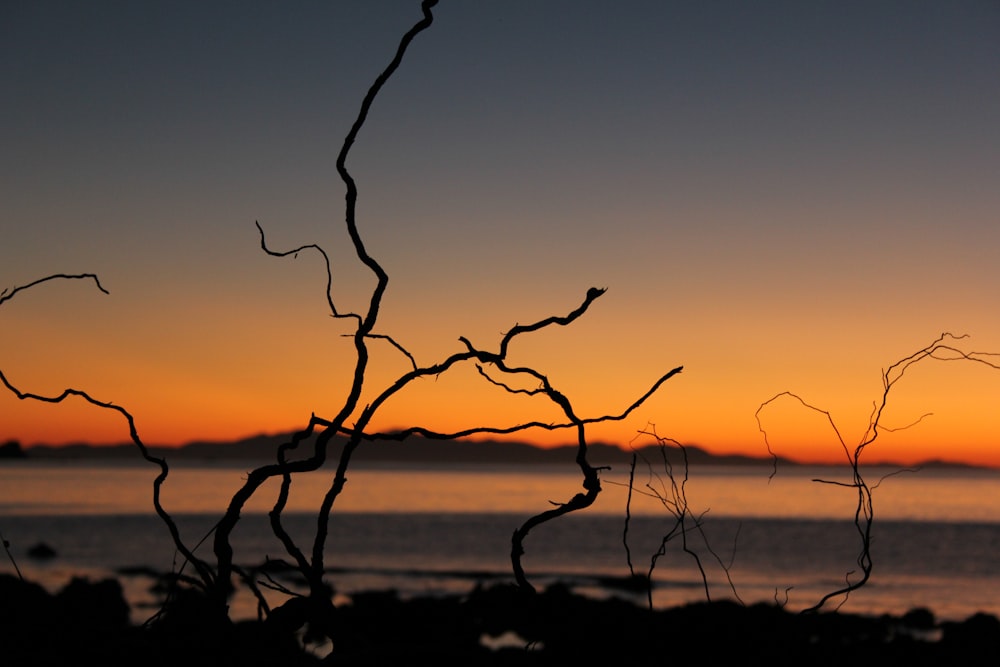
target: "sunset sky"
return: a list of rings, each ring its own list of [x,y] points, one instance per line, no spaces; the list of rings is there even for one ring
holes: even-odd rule
[[[491,350],[510,327],[575,309],[591,286],[609,288],[578,323],[525,337],[512,346],[512,364],[535,366],[587,416],[620,412],[671,367],[685,368],[628,419],[592,429],[592,439],[625,445],[651,423],[659,434],[721,452],[766,453],[754,414],[761,403],[786,390],[831,413],[849,445],[855,445],[881,392],[881,369],[952,331],[964,350],[1000,352],[1000,4],[991,1],[779,2],[443,1],[379,99],[347,162],[359,186],[359,225],[369,250],[391,275],[378,332],[391,335],[426,365],[462,349],[459,335]],[[344,190],[333,163],[365,92],[419,14],[419,2],[54,2],[40,0],[0,5],[0,289],[56,273],[97,272],[110,296],[81,281],[52,282],[18,295],[0,308],[0,369],[20,390],[51,395],[71,386],[130,409],[146,442],[170,444],[289,431],[340,408],[353,368],[348,323],[328,316],[323,265],[315,252],[279,260],[260,251],[256,220],[277,250],[318,242],[333,259],[335,302],[346,310],[364,310],[373,280],[355,261],[343,225]],[[929,361],[912,368],[893,391],[883,424],[894,429],[933,413],[914,428],[885,434],[867,456],[905,461],[939,458],[1000,465],[1000,372],[980,364]],[[447,430],[562,418],[542,400],[507,396],[466,369],[419,384],[389,405],[376,426]],[[124,442],[129,434],[119,415],[80,404],[37,405],[0,394],[0,438],[30,443]],[[804,460],[829,460],[843,455],[820,415],[783,400],[761,413],[776,453]],[[402,354],[376,340],[368,399],[408,367]],[[520,438],[541,443],[571,442],[573,434],[530,431]]]

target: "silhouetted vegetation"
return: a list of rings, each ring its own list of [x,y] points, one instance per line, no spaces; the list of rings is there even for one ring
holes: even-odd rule
[[[844,585],[823,595],[815,604],[803,609],[803,613],[816,612],[836,599],[838,609],[853,592],[863,587],[870,581],[874,567],[871,548],[875,511],[874,493],[887,476],[869,482],[862,464],[863,455],[883,432],[902,431],[916,426],[931,414],[923,415],[910,424],[890,428],[882,423],[892,390],[910,368],[922,362],[937,361],[975,363],[990,369],[1000,369],[999,354],[962,350],[957,344],[967,336],[956,336],[946,332],[926,346],[888,366],[882,373],[883,392],[873,404],[869,420],[858,443],[853,446],[848,444],[830,412],[809,403],[797,394],[789,391],[782,392],[765,401],[758,407],[755,416],[766,449],[772,460],[772,477],[778,473],[779,464],[788,465],[772,450],[762,418],[767,408],[780,400],[791,401],[822,416],[832,431],[842,451],[851,478],[849,482],[814,479],[816,483],[838,486],[857,496],[853,521],[858,541],[857,568],[844,574]],[[716,561],[725,575],[733,598],[741,600],[736,584],[729,576],[730,566],[714,550],[702,528],[703,513],[694,513],[685,494],[689,476],[689,448],[677,440],[659,435],[653,428],[639,433],[655,441],[659,454],[656,461],[650,460],[649,446],[635,453],[629,483],[623,539],[630,571],[636,577],[628,535],[632,494],[636,492],[655,498],[670,518],[658,550],[651,555],[647,571],[638,578],[647,585],[648,603],[652,608],[652,581],[657,562],[673,543],[690,558],[703,580],[706,599],[711,600],[707,577],[701,558],[708,557]],[[641,457],[647,472],[647,481],[639,487],[635,482],[636,466]],[[901,468],[888,476],[917,471],[912,468]]]
[[[775,605],[749,607],[719,600],[668,611],[645,608],[616,599],[598,601],[576,596],[560,586],[536,592],[524,562],[530,534],[547,522],[590,507],[601,492],[601,467],[591,460],[588,425],[624,419],[682,370],[680,366],[663,373],[623,409],[594,416],[580,415],[573,402],[540,368],[513,365],[507,352],[515,340],[549,328],[573,325],[606,293],[604,288],[589,287],[577,302],[563,305],[559,313],[525,324],[514,323],[488,348],[461,336],[453,353],[429,363],[419,362],[399,338],[380,332],[377,326],[390,275],[367,250],[356,215],[360,192],[347,163],[377,96],[399,68],[411,42],[432,25],[435,0],[423,0],[420,19],[403,36],[395,54],[367,92],[335,162],[345,193],[344,223],[357,260],[375,279],[364,311],[344,310],[334,297],[330,255],[315,242],[280,251],[269,246],[263,224],[256,223],[262,252],[275,259],[315,253],[326,272],[326,307],[333,318],[351,323],[354,360],[346,399],[332,414],[303,416],[303,427],[273,451],[273,460],[250,471],[221,513],[210,537],[211,557],[199,552],[195,538],[183,535],[159,495],[170,470],[165,455],[146,446],[131,412],[73,387],[52,396],[23,391],[0,371],[0,382],[19,399],[55,403],[75,398],[123,417],[133,447],[160,471],[152,485],[152,502],[184,564],[168,575],[164,606],[144,627],[132,627],[118,583],[74,581],[54,596],[22,578],[0,576],[0,623],[5,641],[0,653],[17,664],[96,662],[103,664],[315,664],[322,661],[305,647],[332,641],[331,663],[384,664],[402,660],[440,664],[558,664],[620,660],[624,657],[673,656],[700,664],[756,657],[774,664],[872,664],[890,659],[932,665],[946,658],[972,661],[983,652],[1000,648],[995,618],[970,619],[966,624],[940,627],[924,614],[901,619],[867,619],[845,615],[792,616]],[[365,442],[402,440],[414,436],[443,441],[471,436],[506,435],[536,429],[569,431],[575,439],[574,458],[582,480],[579,492],[528,517],[512,531],[510,558],[515,587],[480,588],[467,597],[403,600],[385,591],[355,596],[350,603],[335,607],[326,554],[330,516],[345,489],[354,454]],[[385,433],[369,429],[384,403],[415,382],[471,365],[495,392],[528,396],[553,404],[563,417],[559,423],[486,424],[451,433],[419,424]],[[629,551],[630,585],[649,589],[657,560],[676,542],[706,578],[701,559],[704,552],[725,567],[701,533],[702,516],[692,513],[685,493],[688,471],[685,446],[652,432],[660,459],[646,464],[663,468],[640,489],[660,500],[671,521],[645,572],[636,572]],[[891,366],[884,376],[885,390],[860,445],[843,447],[854,478],[848,486],[858,497],[856,524],[860,539],[859,578],[824,597],[812,610],[867,583],[872,572],[870,533],[874,516],[873,485],[863,477],[859,461],[883,428],[880,421],[890,390],[910,366],[924,359],[967,360],[998,368],[987,356],[960,350],[944,335],[933,344]],[[266,569],[246,570],[238,564],[231,537],[249,500],[275,477],[281,482],[269,513],[271,530],[285,557],[268,565],[296,573],[303,590],[293,590],[272,579]],[[306,544],[288,533],[282,519],[291,488],[300,474],[322,474],[336,443],[335,465],[326,495],[316,510],[313,536]],[[383,350],[404,357],[409,369],[382,387],[369,387],[374,353]],[[227,605],[235,587],[243,585],[258,598],[259,620],[236,623],[230,618]],[[85,280],[108,294],[95,273],[51,275],[0,293],[0,305],[32,287],[56,280]],[[789,392],[767,400],[760,409],[781,398],[797,400],[806,408],[830,415]],[[517,648],[490,648],[493,639],[508,634]],[[4,457],[20,452],[19,443],[6,443],[0,451]],[[681,454],[679,466],[668,455],[668,450]],[[628,515],[623,540],[628,549]]]
[[[672,664],[687,665],[753,663],[783,665],[992,664],[1000,647],[1000,622],[993,616],[975,615],[962,622],[938,623],[928,609],[916,610],[901,617],[867,617],[841,613],[792,614],[772,605],[743,606],[730,601],[707,602],[653,611],[618,599],[598,600],[576,595],[558,584],[531,596],[510,585],[477,589],[464,596],[402,598],[388,591],[355,595],[351,603],[337,608],[336,623],[330,629],[337,651],[322,658],[305,649],[280,611],[263,621],[232,622],[212,616],[190,590],[178,596],[156,623],[144,628],[130,625],[120,586],[113,579],[95,582],[75,580],[55,594],[15,577],[0,575],[0,636],[5,664],[24,665],[100,664],[105,665],[381,665],[391,664],[480,665],[538,665],[603,664],[670,655]]]
[[[804,611],[816,611],[832,600],[839,598],[842,604],[850,594],[868,583],[874,567],[871,553],[872,531],[875,515],[874,492],[886,477],[870,482],[863,473],[862,458],[882,432],[905,430],[914,426],[930,415],[926,413],[910,424],[893,428],[885,426],[882,422],[891,391],[909,369],[916,364],[931,360],[955,362],[959,361],[975,363],[994,369],[1000,369],[1000,365],[996,361],[1000,356],[994,353],[971,352],[960,349],[956,343],[966,336],[955,336],[946,332],[925,347],[891,364],[882,374],[883,390],[880,397],[874,402],[868,423],[858,443],[852,446],[847,443],[830,412],[810,404],[797,394],[790,392],[782,392],[762,403],[756,413],[758,425],[769,453],[774,457],[776,474],[778,460],[771,448],[761,417],[763,411],[772,403],[779,400],[790,400],[799,403],[804,408],[822,415],[829,425],[841,447],[852,477],[849,483],[818,479],[814,482],[841,486],[856,494],[854,522],[859,544],[856,562],[861,572],[850,571],[845,576],[845,585],[824,595],[816,604]],[[901,468],[896,474],[907,471]]]
[[[165,457],[153,455],[141,438],[133,415],[121,406],[95,398],[83,390],[69,389],[51,397],[22,391],[0,372],[0,381],[20,399],[58,403],[73,396],[100,408],[116,411],[127,421],[132,443],[145,459],[161,469],[153,485],[153,505],[168,529],[190,575],[178,576],[158,623],[178,618],[179,605],[194,615],[192,600],[201,600],[199,627],[223,627],[227,618],[227,602],[237,578],[258,596],[261,614],[292,630],[307,626],[311,636],[333,638],[337,633],[336,611],[331,600],[332,589],[327,580],[325,549],[330,514],[345,486],[353,454],[364,441],[401,440],[413,435],[445,440],[479,434],[509,434],[530,429],[572,430],[576,441],[575,461],[583,479],[581,492],[527,519],[512,533],[511,564],[517,584],[526,591],[534,590],[522,562],[529,532],[548,521],[590,506],[601,491],[599,469],[588,460],[587,426],[596,422],[624,419],[680,370],[680,366],[662,375],[630,405],[618,413],[590,417],[578,415],[569,397],[559,390],[539,368],[510,365],[507,351],[514,340],[551,327],[572,325],[606,292],[593,286],[566,313],[511,326],[492,349],[478,346],[461,336],[458,350],[433,363],[421,364],[397,338],[376,331],[389,274],[367,250],[355,214],[360,191],[348,168],[348,158],[380,91],[398,69],[411,42],[432,24],[435,0],[424,0],[421,5],[422,17],[403,35],[396,53],[368,91],[336,159],[336,170],[345,188],[345,226],[358,261],[376,280],[363,313],[340,309],[333,295],[330,257],[320,245],[308,244],[279,252],[268,245],[263,226],[257,223],[262,251],[273,257],[295,257],[308,251],[318,254],[326,269],[326,304],[332,317],[352,323],[355,361],[347,396],[340,408],[330,416],[311,415],[304,427],[276,449],[274,461],[251,470],[214,527],[212,538],[213,561],[195,553],[160,500],[160,489],[170,470]],[[486,425],[446,434],[418,424],[395,432],[372,432],[367,429],[384,402],[419,379],[434,377],[472,363],[483,380],[500,392],[529,395],[552,403],[566,417],[562,423],[529,422],[510,425]],[[258,581],[235,564],[231,536],[248,501],[273,477],[282,481],[270,513],[271,530],[286,554],[287,565],[297,571],[305,582],[306,594],[270,584],[270,588],[289,597],[273,609]],[[331,441],[345,436],[328,492],[318,508],[312,545],[301,545],[283,528],[282,516],[295,476],[318,471],[326,462]],[[365,406],[359,403],[367,388],[373,345],[385,346],[406,358],[411,369],[377,391]],[[32,287],[54,280],[88,279],[107,294],[96,274],[54,274],[3,293],[1,303]],[[291,454],[306,442],[311,449],[305,456]]]

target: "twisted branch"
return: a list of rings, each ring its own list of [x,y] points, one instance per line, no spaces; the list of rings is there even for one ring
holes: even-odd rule
[[[68,388],[56,395],[47,396],[21,390],[12,383],[0,369],[0,383],[20,400],[58,404],[71,397],[77,397],[96,407],[117,412],[126,419],[131,440],[145,460],[158,466],[160,470],[153,483],[153,505],[157,514],[167,527],[176,548],[196,569],[204,585],[209,588],[213,583],[214,577],[207,565],[187,548],[180,536],[178,528],[172,517],[163,506],[160,499],[161,487],[169,472],[168,465],[164,459],[152,455],[139,436],[133,415],[126,409],[113,403],[99,400],[84,391]],[[24,285],[4,290],[0,297],[0,306],[19,293],[51,280],[72,279],[92,280],[99,291],[105,294],[110,294],[101,284],[97,274],[53,274],[36,280]]]
[[[53,274],[36,280],[24,285],[11,288],[5,288],[0,294],[0,305],[10,300],[18,293],[51,280],[60,280],[87,279],[92,280],[100,291],[105,294],[110,294],[101,284],[97,275],[90,273],[82,274]]]
[[[872,528],[874,521],[873,491],[888,477],[901,471],[882,477],[875,485],[870,485],[861,473],[861,458],[865,451],[875,442],[882,431],[891,432],[906,430],[920,424],[930,413],[924,415],[902,427],[889,428],[882,425],[881,421],[889,400],[890,392],[912,366],[926,360],[975,362],[994,369],[1000,369],[1000,354],[960,350],[953,342],[969,337],[944,332],[930,344],[892,364],[882,372],[883,389],[879,400],[875,402],[864,434],[853,448],[848,446],[835,422],[831,413],[809,403],[793,392],[781,392],[759,405],[755,417],[766,447],[774,463],[772,475],[776,474],[777,457],[771,446],[760,414],[775,401],[785,398],[797,401],[801,406],[824,416],[844,452],[853,480],[847,483],[818,479],[812,481],[854,489],[857,496],[854,514],[854,524],[860,544],[856,561],[861,570],[861,577],[852,581],[850,571],[845,577],[845,585],[822,596],[816,604],[803,610],[803,614],[818,611],[831,599],[843,596],[845,600],[853,592],[869,583],[874,565],[871,554]]]
[[[357,407],[364,385],[369,356],[366,341],[371,335],[377,320],[382,299],[388,283],[388,275],[377,261],[369,255],[357,227],[356,212],[358,189],[346,166],[346,160],[377,95],[391,76],[398,68],[409,45],[418,34],[429,27],[433,20],[431,10],[437,0],[424,0],[421,5],[423,17],[404,34],[393,58],[369,89],[363,100],[358,114],[344,141],[336,161],[337,172],[346,187],[345,202],[345,224],[357,257],[375,276],[377,281],[370,297],[368,309],[364,316],[349,314],[342,315],[357,320],[357,327],[353,336],[356,358],[351,386],[346,399],[335,417],[327,422],[317,438],[312,456],[304,460],[289,463],[279,454],[277,463],[260,467],[250,472],[245,483],[234,495],[216,531],[214,549],[218,563],[219,587],[217,595],[221,598],[227,594],[233,567],[233,553],[229,538],[239,519],[242,508],[267,479],[279,475],[283,477],[282,493],[272,512],[272,526],[280,524],[280,511],[283,507],[291,474],[316,470],[324,463],[329,442]],[[319,597],[325,590],[322,580],[321,558],[314,554],[313,567],[303,569],[313,595]],[[324,258],[328,274],[327,296],[331,312],[338,315],[330,293],[331,274],[328,256],[318,245],[312,244],[300,248],[317,250]],[[305,564],[305,558],[280,527],[277,531],[286,548],[301,566]],[[325,535],[327,511],[321,510],[316,531]],[[295,253],[276,253],[267,249],[261,232],[263,249],[270,254],[281,256]],[[310,428],[319,423],[311,418]]]

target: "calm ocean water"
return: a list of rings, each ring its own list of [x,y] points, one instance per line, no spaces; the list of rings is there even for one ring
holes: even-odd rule
[[[393,588],[404,594],[467,591],[477,583],[510,582],[510,534],[524,519],[579,491],[579,478],[572,469],[458,466],[432,469],[355,469],[333,515],[327,551],[332,582],[341,594],[370,589]],[[688,534],[687,544],[699,557],[712,598],[737,597],[747,602],[782,600],[793,610],[809,606],[857,571],[858,537],[853,525],[853,496],[848,488],[811,481],[815,477],[846,482],[844,470],[786,468],[769,480],[770,469],[710,468],[692,471],[685,488],[690,509],[702,518],[701,531]],[[979,610],[1000,615],[1000,474],[995,470],[928,470],[886,478],[876,490],[872,583],[852,594],[841,609],[862,613],[901,613],[922,605],[943,619],[963,619]],[[0,466],[0,529],[24,575],[55,589],[72,576],[107,576],[123,568],[146,566],[165,571],[177,566],[168,534],[150,509],[150,483],[157,470],[132,464],[68,464],[64,462],[7,462]],[[652,491],[665,495],[662,481],[645,470],[636,475],[627,551],[624,542],[627,470],[603,474],[605,491],[591,510],[544,524],[528,536],[524,566],[538,586],[562,579],[593,595],[607,594],[596,577],[627,575],[629,557],[637,571],[646,571],[663,535],[672,525],[670,513]],[[247,470],[231,464],[197,465],[176,466],[163,489],[163,504],[174,514],[189,546],[205,536]],[[654,570],[655,605],[667,606],[706,598],[698,562],[674,539]],[[233,538],[238,563],[252,565],[284,555],[264,517],[275,488],[267,487],[247,510]],[[328,484],[328,472],[298,478],[285,521],[291,533],[309,545],[315,520],[311,512]],[[139,620],[149,614],[149,578],[138,574],[123,579]],[[28,559],[26,549],[42,540],[55,548],[59,556],[47,562]],[[233,603],[236,615],[253,615],[252,601],[244,598]],[[872,483],[888,471],[872,470],[867,477]],[[0,571],[15,570],[4,553]],[[209,556],[210,540],[198,552]]]

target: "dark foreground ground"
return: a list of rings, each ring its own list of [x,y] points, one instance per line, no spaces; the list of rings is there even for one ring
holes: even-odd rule
[[[994,616],[976,615],[960,623],[936,623],[930,612],[917,610],[902,617],[869,617],[837,613],[791,614],[769,604],[744,607],[728,602],[704,603],[653,612],[616,599],[599,601],[575,595],[559,586],[531,596],[505,586],[476,590],[465,596],[401,600],[392,592],[365,593],[334,612],[335,650],[323,659],[304,649],[294,629],[279,621],[230,623],[211,619],[197,603],[185,603],[144,628],[129,624],[129,610],[117,581],[87,582],[76,580],[55,595],[10,575],[0,575],[0,664],[16,666],[89,664],[112,665],[250,666],[255,665],[592,665],[652,660],[675,665],[737,664],[796,665],[996,665],[1000,651],[1000,621]]]

